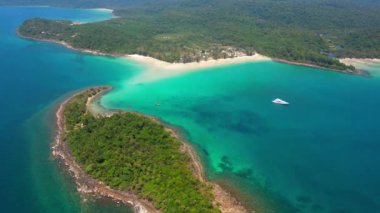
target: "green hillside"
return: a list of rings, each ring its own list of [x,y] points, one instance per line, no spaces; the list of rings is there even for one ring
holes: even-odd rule
[[[108,6],[116,8],[115,13],[119,18],[102,22],[78,25],[67,22],[36,19],[26,21],[20,28],[20,33],[29,37],[58,40],[67,42],[75,47],[96,50],[112,54],[138,54],[150,56],[170,62],[186,62],[204,60],[210,58],[220,58],[233,57],[242,53],[249,55],[256,52],[273,57],[297,62],[308,63],[334,69],[354,69],[338,62],[335,57],[380,58],[380,4],[370,0],[364,1],[345,0],[341,1],[325,0],[304,1],[298,0],[284,0],[280,1],[268,0],[199,0],[191,1],[187,0],[173,1],[169,0],[153,1],[145,1],[110,1]],[[99,1],[88,1],[98,5]]]

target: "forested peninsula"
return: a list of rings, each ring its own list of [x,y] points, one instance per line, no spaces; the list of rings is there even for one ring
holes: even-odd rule
[[[256,52],[282,61],[309,64],[331,69],[354,72],[355,68],[342,63],[336,58],[380,58],[380,16],[378,12],[380,8],[380,4],[370,1],[357,2],[349,0],[336,2],[327,0],[303,1],[294,0],[278,1],[262,0],[258,1],[248,0],[224,0],[190,1],[186,0],[172,1],[167,0],[155,1],[146,0],[138,4],[118,4],[112,1],[109,6],[114,9],[114,13],[118,18],[100,22],[80,24],[62,20],[31,19],[24,22],[19,29],[19,33],[23,36],[37,39],[50,40],[67,43],[74,48],[83,49],[114,55],[122,55],[137,54],[151,57],[168,62],[179,62],[183,63],[213,59],[235,57],[243,55],[251,55]]]
[[[194,152],[190,146],[180,140],[173,131],[164,126],[155,119],[132,112],[123,112],[119,111],[104,115],[91,113],[89,107],[94,100],[100,97],[102,93],[111,89],[110,87],[95,87],[80,92],[72,96],[61,104],[57,112],[57,120],[58,132],[53,148],[53,155],[59,158],[68,168],[75,178],[79,191],[85,193],[93,193],[134,205],[135,212],[247,212],[245,208],[233,197],[216,184],[206,181],[203,176],[202,167],[198,161]]]

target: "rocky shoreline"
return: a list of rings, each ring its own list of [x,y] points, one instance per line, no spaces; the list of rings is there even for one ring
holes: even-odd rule
[[[101,182],[95,180],[85,173],[83,169],[76,163],[74,158],[71,154],[67,146],[65,139],[65,135],[66,129],[64,121],[64,117],[63,112],[66,105],[72,98],[86,91],[88,90],[84,90],[71,96],[60,104],[56,113],[56,126],[57,128],[56,133],[55,140],[52,146],[52,153],[55,158],[66,167],[70,174],[74,179],[77,186],[78,193],[85,194],[101,195],[99,196],[110,198],[128,205],[132,206],[136,213],[149,213],[160,212],[155,209],[153,205],[147,201],[139,199],[136,195],[129,193],[112,189]],[[112,89],[109,87],[96,87],[97,89],[106,90]]]
[[[66,105],[71,100],[78,95],[88,91],[88,89],[74,94],[62,102],[59,106],[56,112],[56,124],[57,128],[56,133],[55,140],[52,146],[52,155],[63,164],[75,180],[79,194],[90,194],[113,199],[113,200],[132,206],[135,213],[152,213],[159,212],[150,201],[139,199],[138,196],[132,193],[112,189],[101,182],[97,181],[92,178],[76,163],[67,146],[65,139],[66,128],[65,125],[63,112]],[[214,200],[213,204],[219,208],[224,213],[242,213],[255,212],[253,211],[249,211],[234,197],[220,186],[218,184],[207,181],[204,175],[204,171],[199,159],[192,146],[182,140],[181,151],[188,154],[191,158],[191,167],[196,177],[201,181],[211,184],[214,196]],[[87,108],[101,97],[101,95],[111,90],[113,87],[105,86],[94,87],[97,92],[94,96],[90,97],[87,102]],[[167,131],[171,133],[173,137],[180,138],[175,130],[165,125]],[[154,117],[150,117],[153,121],[161,123],[160,120]],[[112,112],[106,115],[107,116],[112,115]]]

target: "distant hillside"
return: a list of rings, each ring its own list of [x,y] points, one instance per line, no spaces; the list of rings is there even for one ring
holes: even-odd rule
[[[104,7],[114,7],[139,4],[141,2],[146,2],[143,0],[104,0],[106,1],[100,0],[0,0],[0,5],[46,5],[64,7],[81,7],[85,8]]]
[[[76,7],[106,7],[115,8],[115,14],[122,18],[96,23],[72,26],[68,23],[65,33],[56,28],[48,28],[55,24],[44,20],[37,20],[25,22],[21,29],[27,36],[34,36],[44,39],[55,39],[68,42],[75,47],[97,50],[114,54],[131,54],[136,53],[150,56],[170,62],[187,62],[214,58],[231,57],[243,53],[248,55],[255,51],[273,57],[297,62],[308,63],[335,69],[352,69],[338,62],[334,57],[380,58],[380,3],[370,0],[359,1],[349,0],[336,1],[332,0],[284,0],[280,1],[268,0],[145,0],[138,1],[126,0],[102,1],[98,0],[74,1],[40,0],[40,2],[49,2],[53,5],[64,4]],[[49,33],[40,35],[42,30]]]
[[[136,5],[144,5],[144,4],[169,6],[169,5],[185,3],[190,4],[196,5],[205,4],[218,4],[228,2],[251,2],[255,4],[292,4],[296,5],[303,4],[322,4],[329,5],[327,4],[336,5],[357,5],[370,6],[375,5],[379,6],[380,2],[377,0],[339,0],[341,1],[333,0],[307,0],[309,1],[301,0],[191,0],[126,0],[0,0],[0,5],[46,5],[55,6],[78,7],[106,7],[115,8],[126,7]]]

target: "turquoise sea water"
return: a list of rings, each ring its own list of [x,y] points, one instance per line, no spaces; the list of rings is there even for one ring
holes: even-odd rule
[[[0,202],[2,212],[124,212],[129,210],[104,200],[82,202],[71,180],[50,156],[50,144],[54,133],[53,118],[56,104],[69,93],[82,88],[95,85],[113,85],[116,89],[102,98],[102,104],[107,107],[134,110],[159,117],[168,123],[181,129],[185,138],[195,146],[201,156],[209,178],[226,184],[237,190],[249,205],[266,212],[378,212],[380,205],[380,159],[378,155],[380,148],[379,108],[380,104],[380,65],[370,65],[370,71],[376,74],[373,79],[271,62],[249,63],[210,69],[148,83],[134,84],[128,80],[142,72],[142,67],[126,60],[80,54],[54,44],[21,39],[16,36],[16,28],[24,19],[35,16],[58,19],[71,19],[77,21],[93,21],[111,18],[111,14],[99,11],[49,8],[45,7],[0,7],[0,159],[3,165],[0,171]],[[291,102],[290,106],[272,105],[271,100],[278,97]],[[161,105],[155,106],[158,101]]]
[[[380,104],[380,81],[379,77],[367,78],[308,68],[270,62],[257,62],[207,70],[149,83],[133,85],[127,82],[102,99],[102,103],[109,108],[120,108],[138,111],[160,117],[165,121],[182,129],[190,142],[196,145],[207,167],[208,176],[214,180],[226,179],[244,193],[249,204],[266,212],[377,212],[380,206],[380,159],[378,155],[380,148],[379,108]],[[271,103],[277,96],[290,102],[291,106],[279,106]],[[160,107],[154,106],[157,102],[161,103]]]

